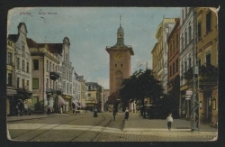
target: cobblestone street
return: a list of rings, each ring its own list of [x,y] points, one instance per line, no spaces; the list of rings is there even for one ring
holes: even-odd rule
[[[205,125],[201,125],[200,131],[190,132],[190,122],[185,120],[175,119],[170,132],[166,128],[166,120],[157,119],[153,120],[149,119],[143,119],[139,114],[131,113],[128,121],[124,121],[124,113],[118,113],[114,122],[110,112],[100,113],[98,117],[94,118],[90,112],[89,113],[76,115],[68,114],[39,115],[8,117],[8,125],[10,136],[12,140],[21,141],[33,141],[37,142],[46,141],[55,141],[78,142],[82,141],[87,142],[106,142],[110,141],[114,142],[135,142],[174,141],[211,141],[214,137],[216,135],[217,129]]]

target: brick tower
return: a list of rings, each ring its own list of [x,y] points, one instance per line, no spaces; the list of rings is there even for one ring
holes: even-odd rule
[[[131,68],[131,55],[135,55],[134,54],[132,47],[124,44],[124,31],[120,22],[120,27],[118,28],[117,35],[117,42],[114,46],[108,47],[106,47],[106,51],[109,53],[110,59],[109,67],[110,85],[110,94],[111,94],[117,91],[121,86],[122,81],[124,78],[128,78],[130,76]]]

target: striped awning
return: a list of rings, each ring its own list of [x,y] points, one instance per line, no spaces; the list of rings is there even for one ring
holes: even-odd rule
[[[74,101],[71,102],[74,103],[77,108],[80,108],[80,104],[79,106],[78,102]]]
[[[63,97],[59,95],[58,98],[58,107],[62,107],[64,105],[68,105],[68,102],[67,102],[62,98]]]

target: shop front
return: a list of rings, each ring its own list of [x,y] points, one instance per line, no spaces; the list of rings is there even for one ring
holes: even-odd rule
[[[7,92],[6,107],[6,115],[17,115],[17,108],[16,110],[17,101],[16,99],[17,91],[16,89],[7,87]]]
[[[63,111],[66,112],[72,110],[72,106],[71,108],[72,104],[72,96],[68,95],[62,95],[62,96],[67,103],[68,104],[63,106]]]
[[[19,110],[23,113],[25,108],[24,105],[24,101],[29,100],[27,99],[31,99],[32,95],[32,92],[28,90],[21,88],[19,88],[15,91],[17,91],[17,95],[16,93],[14,101],[16,103],[15,106],[16,110],[15,108],[16,112],[12,114],[15,115],[15,114],[18,115],[17,108],[16,108],[18,103],[21,103],[23,107],[19,108],[23,110]]]

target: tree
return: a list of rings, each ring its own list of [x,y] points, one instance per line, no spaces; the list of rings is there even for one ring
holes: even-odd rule
[[[148,69],[144,71],[141,70],[135,71],[131,77],[127,79],[124,79],[122,83],[122,87],[119,92],[123,102],[127,103],[128,102],[134,100],[140,100],[143,106],[145,105],[144,99],[147,97],[151,98],[151,100],[153,103],[157,101],[157,99],[159,99],[162,94],[163,90],[162,86],[160,85],[160,81],[154,78],[153,73],[151,69]]]

